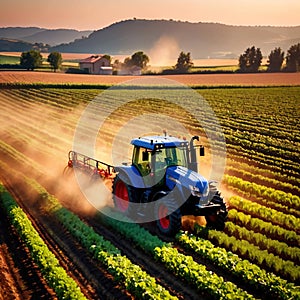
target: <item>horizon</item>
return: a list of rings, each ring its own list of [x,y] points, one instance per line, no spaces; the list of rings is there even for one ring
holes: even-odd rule
[[[85,1],[81,0],[52,0],[50,4],[44,0],[37,2],[33,0],[2,0],[0,15],[0,27],[35,27],[51,29],[73,29],[81,31],[88,30],[98,30],[123,20],[133,19],[160,20],[170,20],[195,23],[218,23],[226,25],[239,26],[264,26],[289,27],[300,26],[299,20],[300,8],[300,1],[294,0],[251,0],[253,1],[230,0],[225,1],[219,0],[211,0],[202,4],[200,0],[187,0],[183,3],[179,0],[154,0],[149,4],[141,0],[129,0],[122,2],[118,0],[112,0],[101,4],[102,1],[94,0]]]
[[[300,25],[300,21],[298,25],[254,25],[232,24],[227,24],[220,22],[209,22],[197,21],[199,22],[181,20],[169,19],[153,19],[137,18],[133,17],[133,18],[124,19],[116,21],[108,25],[101,28],[95,29],[78,29],[70,27],[60,27],[54,28],[44,27],[36,25],[36,26],[32,25],[24,26],[0,26],[0,28],[37,28],[49,30],[76,30],[81,32],[82,31],[97,31],[108,27],[114,24],[116,24],[127,21],[144,21],[142,20],[149,21],[170,21],[186,23],[197,24],[201,23],[204,24],[216,24],[228,26],[239,27],[284,27],[288,28],[293,27],[299,27]]]

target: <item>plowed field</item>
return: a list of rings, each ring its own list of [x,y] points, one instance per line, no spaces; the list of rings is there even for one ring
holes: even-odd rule
[[[155,76],[155,78],[160,78],[158,77],[166,78],[188,85],[213,85],[217,86],[228,85],[236,85],[259,86],[271,85],[275,86],[282,85],[300,85],[300,73],[275,73],[271,74],[265,73],[260,74],[206,74],[184,75],[160,76]],[[4,71],[6,72],[0,72],[0,83],[56,83],[69,84],[73,83],[80,84],[105,84],[110,85],[137,78],[133,76],[115,76],[93,75],[66,74],[60,73],[38,72],[26,72],[22,71],[18,72]]]

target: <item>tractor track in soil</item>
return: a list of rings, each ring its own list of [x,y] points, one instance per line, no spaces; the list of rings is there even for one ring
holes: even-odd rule
[[[60,262],[60,264],[76,282],[85,296],[89,299],[95,300],[98,299],[132,299],[132,296],[115,282],[112,276],[97,262],[91,258],[89,253],[76,241],[68,231],[64,229],[62,225],[58,223],[56,219],[48,214],[28,207],[24,204],[22,196],[22,191],[10,185],[7,180],[3,180],[5,186],[26,214],[41,237],[48,247]],[[36,280],[28,280],[28,291],[36,291],[35,284]],[[23,264],[19,267],[22,271],[30,273],[28,268],[24,268]],[[55,293],[52,291],[47,298],[56,299]],[[38,269],[32,261],[28,251],[28,260],[38,271]],[[37,299],[43,299],[43,296],[38,295]],[[44,280],[39,271],[40,280]],[[28,297],[20,299],[30,299]],[[51,289],[47,285],[47,289]]]

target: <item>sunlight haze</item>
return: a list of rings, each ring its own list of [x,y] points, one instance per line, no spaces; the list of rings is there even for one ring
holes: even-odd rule
[[[88,1],[76,0],[68,0],[60,1],[56,0],[48,1],[43,0],[39,1],[31,0],[2,0],[0,14],[0,27],[13,27],[17,26],[26,27],[34,26],[54,29],[57,28],[69,28],[81,30],[97,30],[119,21],[133,18],[142,19],[169,19],[193,22],[214,22],[232,25],[262,25],[285,26],[293,26],[300,25],[299,17],[300,13],[300,1],[294,0],[254,0],[250,1],[242,0],[212,0],[208,1],[194,0],[180,1],[182,0],[158,0],[148,1],[134,0],[124,1],[118,0],[102,1],[92,0]]]

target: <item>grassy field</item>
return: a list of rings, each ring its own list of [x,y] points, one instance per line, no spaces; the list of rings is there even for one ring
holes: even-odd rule
[[[20,62],[20,57],[15,56],[7,55],[0,54],[0,64],[19,64]]]
[[[20,59],[21,53],[9,53],[1,52],[0,55],[0,65],[2,64],[7,65],[5,64],[12,65],[19,65],[20,63]],[[67,55],[68,56],[64,56],[61,68],[61,72],[69,68],[79,68],[79,62],[78,64],[79,59],[77,58],[70,57]],[[47,58],[48,54],[42,54],[43,58],[43,62],[41,67],[37,68],[36,71],[52,71],[50,65],[47,61]]]

